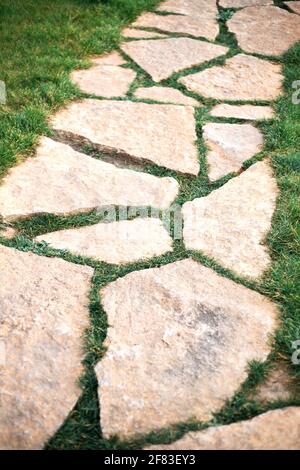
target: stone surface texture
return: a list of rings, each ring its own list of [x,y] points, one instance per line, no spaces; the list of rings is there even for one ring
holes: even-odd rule
[[[92,64],[97,65],[101,65],[120,66],[126,64],[126,60],[122,57],[120,53],[116,51],[113,52],[104,54],[100,56],[96,56],[91,58],[91,60]]]
[[[212,116],[219,117],[234,118],[248,120],[258,120],[271,119],[275,117],[274,110],[269,106],[247,105],[237,105],[223,104],[219,104],[214,106],[210,113]]]
[[[223,46],[208,43],[204,41],[200,41],[190,38],[170,38],[166,39],[156,40],[134,41],[128,42],[122,45],[122,50],[133,60],[151,76],[154,81],[158,82],[169,77],[174,73],[198,65],[227,53],[228,48]]]
[[[80,137],[89,141],[101,150],[119,153],[119,157],[126,155],[140,161],[150,162],[181,172],[196,175],[199,171],[198,152],[195,144],[196,139],[194,111],[192,107],[187,107],[172,105],[149,104],[124,101],[96,100],[90,99],[71,104],[56,115],[52,121],[53,128],[58,131],[62,131],[67,135],[72,135],[75,139]]]
[[[185,245],[189,249],[202,251],[206,255],[213,258],[221,264],[239,275],[254,278],[261,276],[271,263],[267,248],[263,243],[266,236],[271,227],[271,221],[275,207],[278,190],[268,161],[261,161],[252,166],[239,176],[232,179],[222,187],[214,191],[207,196],[185,203],[183,207],[184,225],[183,233]]]
[[[1,324],[0,339],[2,354],[0,369],[0,449],[40,449],[62,424],[75,405],[81,393],[77,383],[83,370],[81,363],[83,359],[83,335],[89,324],[88,298],[93,270],[88,267],[71,264],[59,259],[53,259],[22,252],[0,245],[0,312]]]
[[[138,218],[131,221],[126,220],[108,223],[101,223],[86,227],[58,231],[42,235],[36,238],[37,242],[45,241],[56,249],[67,250],[77,255],[84,256],[108,263],[117,264],[131,263],[139,260],[146,259],[164,254],[172,250],[172,240],[162,223],[159,219],[151,218]]]
[[[272,401],[283,400],[281,401],[292,399],[292,381],[287,371],[287,368],[282,365],[280,367],[279,363],[275,363],[275,368],[270,371],[265,381],[257,386],[255,390],[251,395],[250,398],[257,400],[264,404]]]
[[[247,364],[251,359],[264,360],[268,355],[270,346],[269,341],[277,325],[277,309],[268,299],[219,275],[190,258],[160,267],[131,273],[106,286],[101,292],[102,304],[108,316],[109,329],[106,344],[108,348],[106,354],[96,367],[96,373],[98,378],[102,428],[105,438],[116,434],[122,437],[151,431],[193,418],[203,421],[211,418],[213,412],[221,408],[227,399],[231,398],[247,376]]]
[[[232,18],[227,23],[229,31],[235,34],[237,38],[239,46],[245,51],[251,53],[257,53],[270,56],[278,56],[284,53],[298,41],[300,40],[300,20],[299,16],[277,7],[273,6],[267,6],[263,7],[249,7],[241,10],[234,14]]]
[[[0,224],[0,237],[2,237],[8,239],[12,239],[17,236],[18,232],[16,228],[8,226],[4,227],[3,228]]]
[[[288,2],[284,2],[286,6],[287,6],[295,13],[300,14],[300,1],[286,1]]]
[[[163,87],[156,86],[152,87],[138,88],[134,94],[135,97],[141,99],[149,99],[161,102],[168,103],[172,103],[191,106],[199,107],[203,105],[196,100],[183,94],[183,93],[176,89],[169,87]]]
[[[263,146],[263,136],[259,130],[250,124],[239,124],[207,123],[203,128],[203,136],[205,143],[208,148],[207,157],[208,167],[208,175],[210,180],[214,181],[231,172],[235,172],[240,170],[245,160],[249,159],[262,150]]]
[[[272,5],[274,1],[270,0],[220,0],[219,3],[221,7],[226,8],[242,8],[250,6],[257,6]]]
[[[188,75],[179,79],[179,82],[186,86],[189,90],[209,98],[209,97],[221,100],[262,100],[271,101],[277,98],[282,91],[282,85],[283,77],[281,73],[281,66],[272,62],[243,54],[239,54],[227,60],[223,66],[215,66],[194,74]]]
[[[216,17],[218,13],[217,5],[215,0],[167,0],[159,5],[157,9],[159,11],[173,13],[195,17],[200,19],[204,17]]]
[[[67,145],[59,143],[47,138],[42,138],[35,157],[29,158],[23,163],[13,168],[2,182],[0,186],[0,214],[7,220],[11,220],[32,215],[45,214],[55,214],[60,215],[86,211],[109,205],[138,206],[150,205],[155,207],[166,208],[171,204],[178,194],[178,183],[172,178],[160,178],[147,174],[119,168],[75,151]]]
[[[162,38],[167,36],[156,32],[152,32],[131,28],[126,28],[122,31],[122,35],[127,38],[133,38],[137,39],[138,38],[142,39],[155,38]]]
[[[147,450],[160,450],[164,451],[171,450],[299,450],[300,434],[300,407],[288,407],[286,408],[269,411],[254,418],[249,420],[218,427],[211,427],[202,431],[189,433],[173,444],[149,447]]]

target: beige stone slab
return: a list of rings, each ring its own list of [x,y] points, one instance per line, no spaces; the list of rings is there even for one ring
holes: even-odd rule
[[[300,20],[299,16],[277,7],[273,6],[267,6],[265,7],[249,7],[235,13],[227,23],[229,31],[236,35],[239,46],[246,52],[272,56],[279,56],[285,52],[297,42],[300,40]]]
[[[178,14],[196,17],[200,18],[206,16],[211,16],[216,17],[218,13],[217,5],[215,0],[167,0],[160,4],[157,9],[159,11],[166,12],[170,12]]]
[[[226,8],[242,8],[250,6],[257,6],[272,5],[274,1],[270,0],[220,0],[219,3],[221,7]]]
[[[281,94],[283,78],[280,65],[258,58],[243,54],[238,54],[232,58],[228,59],[223,66],[215,66],[197,73],[180,78],[179,82],[183,84],[190,90],[204,96],[222,100],[262,100],[271,101],[277,98]]]
[[[8,226],[4,227],[3,228],[0,224],[0,237],[2,237],[8,239],[12,239],[16,237],[18,233],[17,229],[13,227]]]
[[[234,118],[248,120],[260,120],[271,119],[275,117],[275,113],[271,106],[245,105],[218,104],[211,109],[210,115],[217,117]]]
[[[278,189],[270,167],[268,161],[262,161],[253,165],[238,177],[232,179],[222,187],[214,191],[207,196],[185,203],[183,207],[184,225],[183,235],[185,244],[188,249],[197,250],[214,259],[227,268],[242,276],[253,278],[260,277],[270,265],[271,260],[267,248],[264,244],[265,238],[271,227],[271,222],[275,207]]]
[[[156,32],[151,32],[138,29],[130,28],[126,28],[122,31],[122,35],[127,38],[143,39],[156,38],[162,38],[166,37],[166,35]]]
[[[90,283],[93,273],[92,268],[72,264],[59,259],[48,258],[22,252],[0,245],[0,314],[1,318],[0,347],[2,353],[0,359],[0,393],[1,397],[0,418],[0,449],[7,450],[40,449],[62,424],[75,405],[81,393],[78,382],[83,370],[81,363],[84,357],[83,346],[83,335],[89,324],[89,314],[88,310]]]
[[[139,17],[133,24],[134,27],[139,27],[154,28],[165,32],[172,33],[187,34],[196,37],[204,37],[214,41],[219,33],[219,27],[216,19],[212,16],[195,17],[191,16],[175,15],[158,15],[148,12]]]
[[[138,218],[130,221],[126,220],[107,223],[96,224],[91,226],[59,231],[42,235],[36,238],[37,242],[45,241],[56,249],[67,250],[77,255],[84,256],[108,263],[117,264],[131,263],[140,260],[162,255],[172,250],[172,240],[162,223],[159,219],[154,219]]]
[[[150,162],[184,173],[196,175],[199,171],[198,153],[195,143],[197,138],[195,128],[194,108],[172,105],[149,104],[126,101],[110,101],[89,99],[72,104],[60,111],[52,120],[52,125],[55,130],[87,139],[101,150],[110,152],[117,151],[120,156],[124,154],[140,161]]]
[[[247,421],[243,421],[224,426],[212,427],[202,431],[188,433],[182,438],[172,444],[166,445],[151,446],[146,450],[243,450],[299,450],[300,434],[300,407],[289,407],[287,408],[269,411],[254,418]]]
[[[135,97],[141,99],[149,99],[161,102],[168,103],[180,104],[182,105],[199,107],[203,105],[196,100],[183,94],[183,93],[176,89],[168,87],[164,87],[154,86],[155,87],[138,88],[134,94]]]
[[[5,219],[10,220],[40,214],[53,214],[60,215],[86,211],[109,205],[138,206],[155,206],[166,209],[178,195],[178,184],[174,178],[160,178],[147,174],[119,168],[75,151],[67,145],[59,143],[47,138],[42,138],[35,157],[29,158],[23,163],[11,169],[9,173],[0,186],[0,213]]]
[[[203,128],[203,137],[208,150],[207,154],[208,170],[209,180],[214,181],[229,173],[239,171],[242,167],[244,161],[249,159],[262,150],[263,146],[263,136],[261,132],[251,124],[236,124],[208,123]]]
[[[294,13],[300,14],[300,1],[288,1],[283,3],[290,8]]]
[[[74,71],[71,75],[71,79],[83,92],[107,98],[120,97],[124,97],[128,91],[132,83],[136,77],[136,72],[130,69],[126,69],[118,66],[108,65],[98,65],[87,69]]]
[[[277,310],[271,302],[259,294],[220,276],[215,272],[190,259],[186,259],[158,268],[148,269],[131,273],[110,284],[101,291],[102,304],[108,316],[109,329],[106,344],[109,350],[95,368],[98,380],[102,432],[106,438],[115,434],[123,438],[138,433],[145,433],[193,418],[201,421],[211,418],[213,412],[221,408],[227,399],[231,398],[247,376],[247,364],[251,359],[264,360],[270,351],[269,339],[277,324]]]
[[[120,53],[116,51],[112,51],[114,52],[104,54],[100,56],[92,57],[91,62],[95,65],[101,65],[120,66],[126,64],[126,60],[122,57]]]
[[[227,53],[228,48],[210,43],[189,38],[167,38],[169,39],[138,41],[133,41],[122,45],[122,50],[128,55],[157,82],[167,78],[174,73],[200,64],[218,57]]]
[[[287,368],[282,365],[275,364],[275,366],[269,373],[265,381],[259,384],[250,396],[251,399],[255,399],[264,404],[275,401],[279,400],[283,401],[287,400],[292,399],[292,382],[291,378],[288,373]]]

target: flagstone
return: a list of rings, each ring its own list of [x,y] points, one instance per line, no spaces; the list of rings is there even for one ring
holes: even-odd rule
[[[162,223],[159,219],[151,218],[139,218],[132,220],[125,220],[108,223],[101,223],[86,227],[63,230],[41,235],[35,239],[38,242],[45,241],[53,247],[62,250],[67,250],[77,255],[84,256],[108,263],[117,264],[131,263],[140,260],[162,255],[168,252],[172,251],[172,240]]]
[[[147,448],[147,450],[160,450],[164,451],[173,450],[271,450],[299,450],[300,430],[300,407],[287,407],[287,408],[272,410],[246,421],[243,421],[223,426],[211,427],[202,431],[188,433],[182,438],[172,444],[164,445],[155,445]]]
[[[212,67],[197,73],[185,76],[179,79],[179,82],[186,86],[189,90],[209,98],[213,98],[221,100],[262,100],[271,101],[277,98],[281,94],[283,78],[280,65],[255,57],[243,54],[239,54],[225,61],[225,65]]]
[[[218,13],[218,9],[217,7],[216,0],[167,0],[160,4],[157,9],[158,11],[175,13],[178,14],[196,17],[211,16],[216,17]]]
[[[248,120],[260,120],[271,119],[275,117],[274,109],[271,106],[245,105],[218,104],[211,109],[210,115],[217,117],[234,118]]]
[[[254,278],[261,276],[270,265],[270,258],[267,248],[264,244],[265,238],[271,227],[271,221],[275,208],[278,189],[268,161],[262,161],[253,165],[239,176],[232,179],[223,186],[204,197],[185,203],[183,207],[184,226],[183,235],[186,248],[202,252],[239,275]]]
[[[75,405],[81,393],[78,382],[83,370],[81,363],[84,357],[83,344],[83,335],[89,324],[88,298],[93,271],[90,267],[71,264],[60,259],[43,257],[30,253],[25,253],[0,245],[0,300],[1,324],[0,339],[2,355],[0,363],[0,393],[1,397],[0,418],[0,448],[4,450],[41,449],[46,442],[60,427]]]
[[[168,103],[172,103],[184,105],[188,105],[198,107],[202,106],[202,104],[196,100],[183,94],[182,92],[176,89],[169,87],[163,87],[156,86],[152,87],[139,88],[135,91],[134,96],[140,99],[149,99],[161,102]]]
[[[8,239],[12,239],[16,237],[18,233],[17,229],[13,227],[7,226],[3,227],[2,228],[0,224],[0,237],[2,237]]]
[[[220,0],[219,3],[221,7],[226,8],[241,8],[251,6],[259,6],[272,5],[274,1],[270,0]]]
[[[100,56],[96,56],[91,59],[91,62],[95,65],[103,65],[120,66],[126,64],[126,60],[122,57],[120,53],[116,51],[112,51],[114,52],[106,53]]]
[[[283,3],[290,8],[294,13],[300,14],[300,1],[288,1]]]
[[[169,77],[174,73],[203,63],[225,54],[228,52],[228,48],[220,45],[212,44],[207,42],[184,37],[186,38],[170,38],[158,40],[132,41],[126,43],[122,45],[122,49],[125,53],[151,76],[154,81],[160,81]]]
[[[166,35],[156,32],[151,32],[143,30],[131,28],[126,28],[122,31],[122,35],[127,38],[135,38],[135,39],[139,38],[143,39],[152,38],[160,38],[167,37]]]
[[[277,7],[273,6],[268,6],[264,7],[249,7],[235,13],[227,23],[229,31],[236,35],[239,46],[245,51],[251,53],[257,53],[272,56],[278,56],[282,54],[300,40],[300,20],[299,16]]]
[[[60,111],[52,120],[52,125],[55,130],[63,133],[67,136],[75,139],[86,139],[100,150],[114,153],[117,159],[125,155],[142,162],[150,162],[184,173],[196,175],[199,171],[198,153],[195,143],[197,138],[195,130],[194,108],[174,105],[148,104],[126,101],[112,101],[87,99],[80,102],[70,104],[67,108]]]
[[[24,163],[12,168],[0,186],[0,214],[7,220],[41,214],[53,214],[60,215],[86,211],[109,205],[138,206],[152,206],[166,209],[178,195],[178,184],[174,178],[161,178],[140,172],[118,168],[113,165],[93,158],[81,153],[77,152],[67,145],[59,143],[44,137],[37,149],[36,157],[28,158]]]
[[[235,124],[209,123],[203,127],[203,137],[208,149],[207,156],[209,180],[214,181],[223,176],[231,172],[239,171],[242,167],[244,161],[249,159],[262,150],[263,146],[263,136],[260,131],[250,124]]]
[[[192,419],[207,420],[234,394],[247,377],[247,363],[252,360],[265,360],[270,350],[270,338],[277,325],[277,309],[267,298],[217,274],[212,270],[191,259],[186,259],[162,267],[133,272],[113,282],[101,290],[102,305],[107,314],[109,327],[105,344],[108,348],[106,354],[95,368],[99,384],[99,394],[102,431],[105,437],[117,435],[123,438],[136,433],[144,433]]]

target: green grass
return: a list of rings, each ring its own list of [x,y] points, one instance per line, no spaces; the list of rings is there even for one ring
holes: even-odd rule
[[[265,147],[258,156],[245,163],[244,168],[266,156],[270,157],[280,190],[273,226],[267,240],[273,262],[271,267],[262,280],[255,282],[240,278],[200,253],[186,251],[181,241],[174,242],[174,252],[151,260],[119,267],[72,255],[67,251],[54,250],[45,244],[34,244],[31,238],[50,231],[93,224],[103,220],[96,211],[67,217],[45,216],[29,218],[15,223],[20,235],[11,241],[0,240],[5,245],[47,256],[58,256],[68,261],[92,266],[95,270],[90,296],[91,325],[86,334],[85,373],[81,380],[83,393],[75,408],[60,429],[47,445],[47,449],[122,449],[141,448],[146,444],[167,443],[179,438],[188,430],[203,429],[209,425],[224,424],[249,418],[270,409],[296,404],[300,407],[300,394],[290,401],[262,404],[250,398],[249,393],[266,378],[269,369],[283,363],[289,371],[295,390],[300,388],[300,367],[291,364],[292,342],[300,338],[300,255],[300,105],[292,105],[293,82],[300,79],[300,43],[279,59],[283,66],[285,95],[276,101],[277,119],[256,124],[265,134]],[[238,392],[209,423],[187,422],[124,442],[117,439],[106,440],[101,437],[96,380],[93,369],[104,353],[103,343],[107,329],[106,315],[101,306],[99,290],[108,283],[132,271],[163,265],[189,256],[229,278],[269,297],[279,304],[281,315],[281,325],[277,333],[272,353],[265,363],[253,363],[249,365],[249,376]],[[32,153],[38,136],[48,132],[47,117],[70,100],[81,95],[68,79],[69,72],[76,67],[87,65],[86,56],[114,49],[119,44],[121,27],[131,21],[144,9],[151,9],[159,1],[139,0],[114,0],[101,3],[80,0],[22,1],[3,0],[0,7],[1,18],[5,25],[0,34],[2,67],[0,79],[5,80],[8,92],[7,106],[0,108],[0,174],[4,174],[10,166]],[[181,190],[176,202],[181,204],[196,197],[205,196],[235,175],[229,175],[213,184],[208,182],[205,158],[206,151],[202,138],[202,124],[212,120],[208,113],[215,101],[189,92],[176,80],[187,71],[169,78],[162,84],[175,87],[205,104],[196,112],[199,156],[201,163],[201,174],[196,178],[185,176],[154,165],[146,165],[144,171],[160,176],[174,176],[180,184]],[[239,52],[235,38],[228,32],[225,22],[235,11],[220,9],[220,33],[216,42],[230,47],[229,57]],[[132,93],[139,86],[150,86],[154,84],[148,75],[129,60],[129,65],[139,73],[126,98],[132,100]],[[192,73],[224,62],[224,57],[188,71]],[[103,158],[102,154],[91,148],[83,149],[96,158]],[[242,122],[237,120],[219,120],[223,122]],[[16,49],[12,51],[12,38]]]

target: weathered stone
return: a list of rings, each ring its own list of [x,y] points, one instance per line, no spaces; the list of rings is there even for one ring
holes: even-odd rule
[[[271,101],[277,98],[282,90],[282,85],[283,77],[281,73],[281,66],[277,64],[244,54],[239,54],[226,61],[224,66],[214,66],[203,71],[180,78],[179,81],[183,84],[190,90],[206,97],[210,97],[221,100],[267,100]]]
[[[203,127],[203,137],[208,149],[207,158],[209,169],[208,173],[210,181],[214,181],[223,176],[231,172],[239,171],[242,167],[244,161],[249,159],[262,150],[263,144],[263,137],[260,131],[250,124],[235,124],[209,123]]]
[[[295,13],[300,14],[300,1],[286,1],[288,2],[284,2],[286,6],[287,6]]]
[[[248,104],[242,105],[218,104],[211,110],[210,115],[218,117],[235,118],[249,120],[259,120],[270,119],[274,118],[275,114],[273,109],[269,106],[264,106],[246,105]]]
[[[275,6],[267,6],[265,7],[249,7],[237,12],[233,16],[227,23],[229,31],[236,35],[239,45],[244,51],[252,53],[258,53],[273,56],[279,56],[300,40],[300,17]]]
[[[135,91],[134,96],[141,99],[149,99],[166,103],[172,103],[184,105],[188,105],[197,107],[202,106],[198,101],[194,99],[183,94],[183,93],[176,89],[168,87],[164,87],[154,86],[155,87],[140,88]]]
[[[138,29],[130,28],[126,28],[122,31],[122,35],[127,38],[133,38],[138,39],[138,38],[142,39],[155,38],[161,38],[166,37],[166,35],[158,33],[159,32],[151,32]]]
[[[16,228],[10,226],[2,227],[0,223],[0,237],[2,237],[8,239],[12,239],[17,236],[18,232]]]
[[[189,258],[159,268],[149,269],[131,273],[105,287],[101,292],[103,306],[108,316],[109,329],[106,343],[108,350],[104,358],[95,368],[98,379],[101,416],[101,425],[105,438],[116,434],[122,437],[150,431],[194,418],[198,420],[207,420],[232,396],[247,376],[247,365],[250,360],[264,360],[269,352],[269,338],[277,324],[277,310],[271,302],[259,294],[221,276]]]
[[[162,223],[159,219],[151,218],[138,218],[134,220],[126,220],[108,223],[101,223],[86,227],[58,231],[42,235],[36,238],[36,242],[45,241],[57,249],[68,250],[75,254],[92,258],[109,263],[116,264],[131,263],[139,260],[161,255],[172,250],[172,240],[168,233],[164,228]]]
[[[149,447],[148,450],[253,450],[299,450],[300,432],[300,407],[289,407],[287,408],[274,410],[267,412],[247,421],[243,421],[223,426],[211,427],[202,431],[189,433],[179,440],[170,445],[158,445]]]
[[[191,16],[199,18],[211,16],[216,17],[218,13],[217,5],[216,4],[216,0],[167,0],[158,6],[157,10],[159,11],[175,13],[183,15]]]
[[[292,398],[292,394],[290,390],[292,389],[291,379],[286,369],[283,365],[279,366],[276,363],[276,368],[272,369],[269,373],[266,380],[262,383],[258,385],[253,393],[251,393],[250,398],[257,400],[264,404],[265,404],[271,401],[282,400],[288,400]]]
[[[183,207],[184,225],[184,241],[187,248],[201,251],[206,255],[213,258],[221,264],[240,275],[255,278],[262,275],[265,270],[269,267],[270,259],[267,248],[262,244],[271,226],[271,221],[275,207],[277,192],[277,185],[267,161],[262,161],[255,164],[239,176],[233,179],[206,197],[196,199],[190,202],[185,203]]]
[[[274,4],[272,0],[220,0],[219,3],[221,7],[226,8],[241,8],[251,6],[261,6]]]
[[[117,168],[113,165],[98,160],[77,152],[70,147],[43,137],[37,151],[37,157],[29,158],[23,163],[13,168],[0,186],[0,213],[7,220],[33,215],[50,213],[60,215],[86,211],[112,204],[116,205],[131,206],[149,205],[167,209],[178,194],[178,183],[172,178],[161,178],[135,171]]]
[[[77,383],[83,370],[81,363],[83,356],[83,335],[88,325],[88,296],[93,270],[89,267],[75,265],[62,260],[43,257],[30,253],[25,253],[0,245],[0,312],[1,324],[0,339],[2,354],[0,369],[0,449],[41,449],[44,444],[58,429],[74,406],[81,393]]]
[[[77,138],[87,139],[101,150],[118,153],[120,158],[124,154],[138,160],[150,162],[178,171],[195,175],[199,172],[198,152],[195,144],[196,138],[194,112],[193,107],[185,107],[173,105],[163,105],[139,103],[126,101],[116,101],[94,100],[88,99],[77,103],[73,103],[61,111],[53,118],[52,123],[55,130],[62,131],[67,135]]]
[[[151,76],[154,81],[160,81],[169,77],[174,73],[200,64],[227,53],[228,48],[210,43],[189,38],[168,38],[168,39],[140,41],[134,41],[128,42],[122,45],[122,50],[128,55],[142,68]]]
[[[91,58],[91,62],[95,65],[105,65],[118,66],[126,64],[126,62],[123,58],[119,52],[115,51],[113,52],[104,54],[100,56]]]
[[[74,71],[71,75],[71,80],[85,93],[106,97],[106,98],[121,97],[125,96],[128,91],[131,84],[136,79],[136,73],[132,70],[123,68],[118,66],[108,65],[98,65],[87,69]]]
[[[219,32],[219,27],[215,18],[211,16],[198,17],[177,15],[157,15],[153,13],[145,13],[136,20],[133,24],[134,27],[141,27],[154,28],[165,32],[185,34],[197,37],[204,37],[211,40],[215,40]]]

